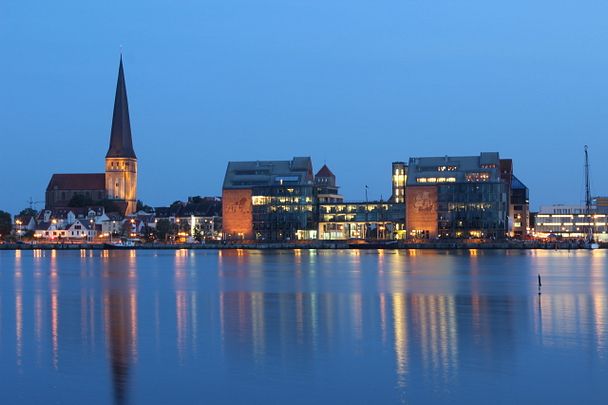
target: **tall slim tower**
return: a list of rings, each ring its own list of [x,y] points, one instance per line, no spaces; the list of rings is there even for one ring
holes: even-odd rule
[[[137,193],[137,158],[133,149],[129,115],[126,87],[123,68],[122,54],[121,54],[118,76],[112,123],[109,149],[106,155],[105,182],[108,198],[125,201],[127,205],[125,215],[134,213],[136,209]]]

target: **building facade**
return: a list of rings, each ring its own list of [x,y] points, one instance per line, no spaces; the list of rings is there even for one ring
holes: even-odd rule
[[[587,235],[588,229],[591,228],[595,241],[608,242],[608,207],[592,205],[589,215],[586,211],[585,205],[574,205],[554,204],[556,205],[541,206],[539,212],[534,214],[533,225],[533,235],[538,238],[555,238],[584,239]]]
[[[515,238],[525,238],[529,233],[530,229],[529,190],[516,176],[512,175],[509,213],[510,235]]]
[[[508,167],[502,166],[498,152],[482,153],[478,156],[448,157],[433,157],[413,158],[409,160],[406,191],[406,226],[409,239],[460,238],[479,238],[488,239],[505,237],[509,229],[510,175]]]
[[[392,193],[390,201],[396,203],[405,204],[405,192],[407,177],[408,168],[405,162],[392,162]]]
[[[316,239],[315,202],[315,180],[313,174],[311,157],[296,157],[289,161],[267,161],[229,162],[224,180],[222,196],[223,231],[225,240],[233,240],[280,241],[302,239]]]
[[[384,240],[400,239],[402,235],[404,210],[403,205],[389,202],[342,202],[336,203],[320,202],[318,212],[318,239],[323,240],[373,239]]]

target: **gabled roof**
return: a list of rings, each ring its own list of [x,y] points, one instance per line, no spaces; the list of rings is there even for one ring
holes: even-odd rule
[[[47,191],[58,190],[105,190],[105,173],[95,173],[93,174],[53,174],[47,187]]]
[[[71,229],[76,225],[82,225],[87,231],[96,225],[94,223],[90,224],[88,220],[80,219],[76,219],[72,224],[68,224],[65,228],[66,230],[70,230]]]
[[[120,60],[119,69],[113,114],[109,149],[105,158],[117,157],[118,158],[136,158],[132,143],[132,139],[127,96],[122,57],[121,55]]]
[[[49,229],[49,227],[53,224],[50,222],[41,222],[36,226],[36,230],[45,231]]]
[[[35,223],[36,222],[35,217],[31,215],[27,215],[23,216],[17,216],[15,217],[15,221],[19,220],[20,221],[22,225],[29,225],[29,224],[33,219]]]
[[[327,166],[325,163],[322,168],[318,171],[315,177],[335,177],[335,176]]]

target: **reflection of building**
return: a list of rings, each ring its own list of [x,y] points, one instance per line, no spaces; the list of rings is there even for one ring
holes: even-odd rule
[[[314,181],[312,163],[310,157],[296,157],[289,161],[269,161],[229,162],[223,184],[222,210],[223,214],[223,231],[225,239],[241,239],[273,241],[316,238],[316,224],[314,218]]]
[[[110,367],[114,393],[114,404],[124,404],[128,403],[127,395],[128,391],[128,383],[132,365],[134,363],[137,349],[137,292],[134,278],[134,263],[129,263],[122,266],[116,264],[116,257],[113,263],[106,262],[104,271],[106,283],[104,287],[104,305],[105,328],[110,360]],[[133,256],[128,260],[135,260]]]
[[[481,238],[504,237],[508,230],[509,201],[511,178],[511,167],[510,160],[501,160],[498,153],[482,153],[478,156],[456,157],[438,157],[410,158],[408,169],[406,196],[406,226],[409,236],[413,238]]]
[[[132,142],[126,88],[122,60],[121,56],[111,130],[110,145],[106,158],[105,173],[83,174],[54,174],[47,187],[46,194],[46,209],[54,209],[60,207],[67,207],[75,196],[81,196],[89,203],[97,202],[108,198],[116,201],[118,208],[122,210],[124,214],[131,214],[136,210],[137,159],[133,149]]]

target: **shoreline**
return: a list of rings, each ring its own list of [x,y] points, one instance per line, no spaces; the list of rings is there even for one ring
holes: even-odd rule
[[[237,249],[252,250],[313,250],[317,249],[338,250],[372,250],[383,249],[392,250],[415,249],[446,250],[469,250],[474,249],[497,250],[502,249],[531,250],[537,249],[548,250],[566,249],[571,250],[589,250],[574,242],[503,241],[470,243],[462,242],[428,242],[424,243],[402,242],[393,243],[380,242],[358,243],[349,243],[345,241],[335,241],[331,242],[291,243],[283,243],[207,244],[189,243],[179,244],[145,244],[133,246],[110,246],[106,244],[90,243],[24,244],[0,244],[0,251],[7,250],[183,250],[233,250]],[[607,245],[600,245],[600,249],[605,249]]]

